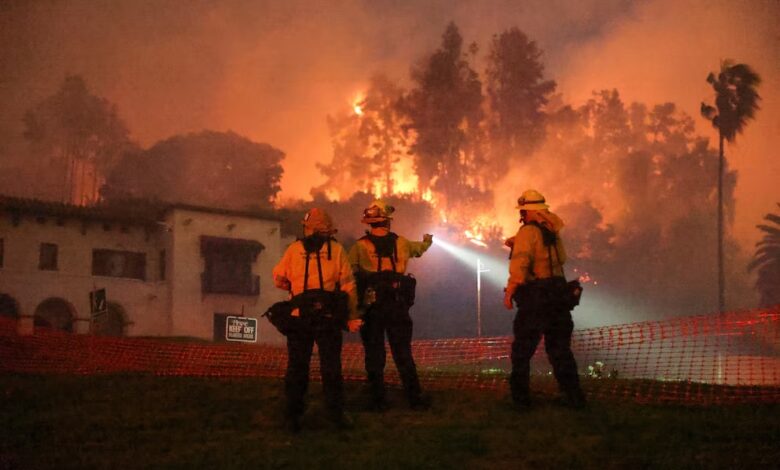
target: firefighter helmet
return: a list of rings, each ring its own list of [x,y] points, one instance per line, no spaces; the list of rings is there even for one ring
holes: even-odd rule
[[[521,196],[517,200],[517,204],[516,209],[525,210],[545,210],[549,208],[543,195],[534,189],[530,189],[523,192]]]
[[[305,214],[301,222],[305,230],[312,233],[332,234],[337,232],[337,230],[333,228],[333,223],[331,218],[326,211],[318,208],[312,208]]]
[[[366,224],[377,223],[392,219],[392,213],[394,212],[395,208],[389,205],[383,200],[374,200],[363,212],[363,217],[361,222]]]

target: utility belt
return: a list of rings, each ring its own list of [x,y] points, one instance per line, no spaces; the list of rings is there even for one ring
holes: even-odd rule
[[[342,290],[334,291],[328,291],[320,289],[309,289],[293,297],[290,301],[293,305],[299,309],[303,318],[310,318],[329,319],[345,325],[349,317],[348,294]]]
[[[312,327],[331,325],[336,328],[345,329],[349,317],[348,294],[340,290],[336,291],[328,291],[320,289],[311,289],[305,291],[289,300],[273,304],[263,315],[267,317],[269,321],[282,335],[287,336],[293,332]],[[299,316],[291,316],[296,308],[299,312]]]
[[[564,277],[557,276],[549,278],[538,279],[518,286],[513,296],[513,299],[517,305],[523,309],[559,309],[571,311],[579,302],[582,290],[579,280],[566,281]]]
[[[385,304],[390,303],[402,305],[409,307],[413,305],[415,300],[416,280],[411,274],[403,274],[392,271],[371,272],[363,271],[359,271],[356,276],[359,304],[363,308],[367,308],[376,303]]]
[[[563,275],[540,279],[518,286],[514,296],[515,303],[521,308],[530,309],[549,309],[571,311],[579,304],[583,289],[579,279],[568,281]],[[534,225],[540,230],[544,244],[547,248],[548,254],[548,265],[551,274],[555,272],[552,260],[552,252],[554,248],[562,275],[563,274],[563,266],[557,245],[557,234],[537,222],[530,222],[529,225]]]

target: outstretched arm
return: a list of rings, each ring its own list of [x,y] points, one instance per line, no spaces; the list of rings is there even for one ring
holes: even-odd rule
[[[432,244],[433,235],[429,234],[423,234],[423,241],[419,242],[415,241],[408,241],[410,257],[419,257],[429,249]]]

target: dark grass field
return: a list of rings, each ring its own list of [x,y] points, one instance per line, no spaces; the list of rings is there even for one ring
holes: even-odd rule
[[[474,468],[478,469],[545,468],[748,468],[780,468],[780,405],[689,407],[597,401],[581,412],[564,408],[549,398],[540,398],[531,412],[517,415],[504,397],[488,392],[453,390],[433,393],[434,407],[425,413],[407,410],[398,391],[391,395],[392,409],[382,415],[363,411],[365,401],[361,384],[347,383],[348,408],[356,429],[337,432],[327,421],[321,405],[319,384],[312,384],[303,432],[293,437],[281,429],[282,383],[274,380],[159,377],[136,375],[87,376],[38,376],[0,375],[0,468],[358,468],[362,469],[431,468]]]

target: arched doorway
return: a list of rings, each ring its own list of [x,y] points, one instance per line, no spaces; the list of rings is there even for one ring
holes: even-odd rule
[[[18,308],[18,304],[14,298],[7,294],[0,294],[0,317],[10,317],[15,319],[18,318],[19,313]]]
[[[19,311],[18,304],[14,298],[7,294],[0,294],[0,328],[10,328],[15,329],[17,320],[19,316]]]
[[[92,333],[96,335],[107,336],[115,336],[117,337],[125,335],[126,315],[124,309],[118,304],[109,301],[107,306],[107,310],[105,314],[100,315],[93,320],[92,327]]]
[[[60,298],[49,298],[37,306],[34,315],[34,324],[35,328],[46,328],[69,332],[73,332],[73,328],[74,310],[70,303]]]

